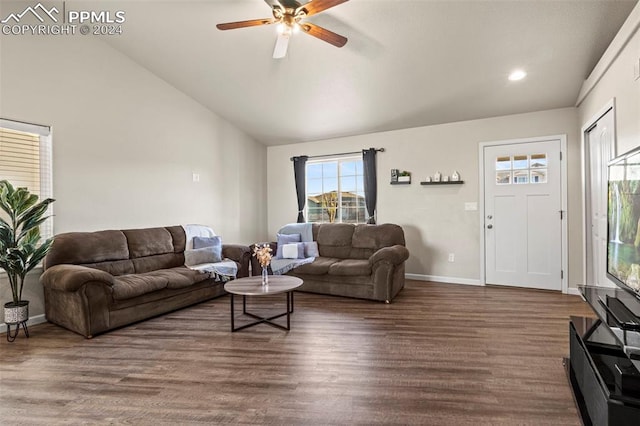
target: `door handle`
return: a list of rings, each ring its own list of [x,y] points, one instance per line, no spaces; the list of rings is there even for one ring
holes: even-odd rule
[[[488,230],[489,229],[492,229],[494,227],[492,226],[494,225],[491,224],[487,225]]]

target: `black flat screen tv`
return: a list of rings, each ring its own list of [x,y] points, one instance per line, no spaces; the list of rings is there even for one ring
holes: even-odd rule
[[[607,212],[608,218],[607,275],[615,284],[631,293],[640,299],[640,147],[612,160],[608,166],[608,193]]]

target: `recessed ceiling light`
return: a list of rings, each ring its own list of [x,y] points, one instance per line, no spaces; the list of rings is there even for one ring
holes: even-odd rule
[[[526,77],[527,73],[525,71],[521,70],[515,70],[509,75],[508,79],[511,81],[516,81],[521,80]]]

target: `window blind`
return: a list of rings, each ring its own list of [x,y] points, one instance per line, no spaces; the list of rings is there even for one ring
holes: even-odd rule
[[[7,180],[15,187],[27,187],[31,192],[40,196],[40,139],[39,135],[4,128],[0,128],[0,180]]]
[[[26,187],[31,192],[37,195],[41,200],[52,196],[51,138],[51,132],[49,127],[3,119],[0,119],[0,180],[7,180],[15,187]],[[41,234],[43,238],[48,238],[53,235],[52,217],[41,225]],[[47,215],[53,215],[51,204]]]

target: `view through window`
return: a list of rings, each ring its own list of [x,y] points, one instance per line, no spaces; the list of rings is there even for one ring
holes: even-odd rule
[[[321,223],[365,223],[366,218],[363,177],[363,162],[361,157],[350,157],[346,158],[323,160],[309,160],[306,165],[306,192],[307,196],[306,209],[306,217],[308,222]]]

